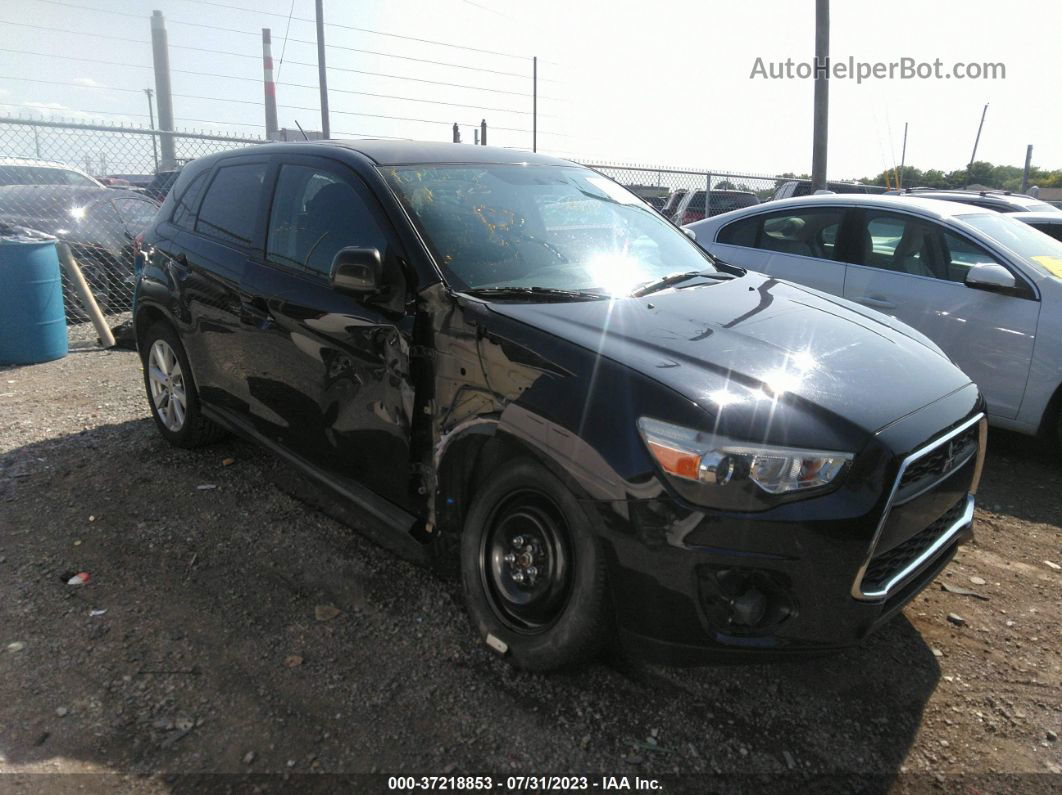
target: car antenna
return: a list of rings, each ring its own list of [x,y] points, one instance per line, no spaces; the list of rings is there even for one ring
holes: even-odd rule
[[[309,141],[308,137],[303,129],[297,120],[295,120],[295,123],[299,130],[302,135],[303,135],[304,141]]]

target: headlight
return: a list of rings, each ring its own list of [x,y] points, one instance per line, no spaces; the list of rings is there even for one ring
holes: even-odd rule
[[[765,509],[764,495],[780,496],[821,489],[830,485],[843,473],[853,457],[851,453],[752,444],[644,417],[638,420],[639,431],[653,458],[682,494],[693,501],[717,507],[739,510]]]

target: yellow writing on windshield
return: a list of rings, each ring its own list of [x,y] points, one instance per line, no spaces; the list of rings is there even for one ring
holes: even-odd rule
[[[1035,256],[1030,258],[1045,268],[1048,272],[1057,277],[1062,278],[1062,257],[1052,256]]]

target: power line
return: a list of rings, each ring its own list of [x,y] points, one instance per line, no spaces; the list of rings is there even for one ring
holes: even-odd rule
[[[280,75],[280,71],[283,65],[290,28],[295,2],[295,0],[291,0],[285,28],[284,37],[280,58],[278,65],[276,78],[279,79]]]
[[[80,36],[84,36],[136,43],[143,45],[149,43],[145,40],[128,37],[123,37],[106,34],[101,34],[57,28],[49,26],[41,26],[5,20],[0,20],[0,24],[3,24],[28,28],[53,33],[66,33]]]
[[[415,37],[333,22],[325,22],[326,26],[356,31],[376,35],[447,47],[520,60],[527,60],[530,56],[518,55],[435,40]],[[270,16],[285,17],[284,13],[262,11],[205,0],[183,0],[186,2]],[[303,17],[291,17],[297,21],[314,23],[314,19]],[[53,0],[41,0],[49,3]]]
[[[447,47],[485,54],[522,60],[527,60],[527,56],[518,55],[485,49],[392,33],[332,22],[327,22],[328,26],[393,38]],[[45,3],[72,8],[139,19],[143,19],[143,15],[127,12],[117,11],[71,3],[60,0],[36,0]],[[170,18],[170,23],[247,35],[260,36],[259,32],[247,31],[184,21]],[[281,13],[261,11],[202,0],[185,0],[185,1],[246,12],[251,11],[258,14],[283,18],[287,16]],[[293,21],[314,22],[315,20],[303,17],[292,17]]]
[[[43,105],[39,106],[23,104],[7,103],[0,103],[0,107],[9,107],[42,114],[46,112],[62,117],[64,113],[76,113],[94,115],[107,115],[149,119],[149,114],[139,113],[126,113],[113,111],[89,110],[78,108],[54,108]],[[245,122],[192,118],[182,116],[180,121],[185,121],[209,124],[263,128],[266,125]]]

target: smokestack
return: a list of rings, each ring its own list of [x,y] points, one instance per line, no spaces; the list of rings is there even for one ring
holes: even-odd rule
[[[263,28],[262,33],[265,115],[266,135],[267,140],[276,140],[278,136],[278,128],[276,98],[276,89],[273,77],[273,62],[271,54],[271,32],[269,28]]]

